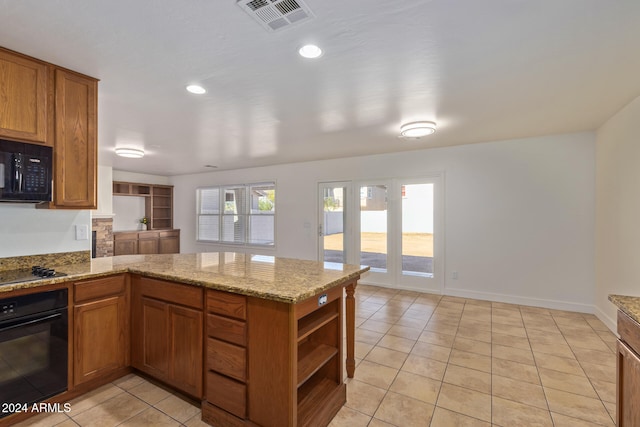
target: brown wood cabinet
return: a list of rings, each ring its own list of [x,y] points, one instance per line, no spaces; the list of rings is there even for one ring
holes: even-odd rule
[[[74,283],[74,336],[73,385],[78,385],[107,375],[130,364],[129,355],[129,295],[126,276],[120,275]]]
[[[51,74],[51,80],[55,88],[54,98],[55,102],[55,128],[54,157],[55,161],[54,172],[54,203],[56,207],[91,209],[95,209],[97,205],[97,80],[92,78],[59,68],[53,68]]]
[[[165,254],[180,253],[180,230],[175,229],[168,231],[161,231],[159,234],[158,249],[158,253]]]
[[[617,345],[618,354],[617,357],[617,427],[634,427],[640,425],[640,325],[628,316],[622,312],[618,310],[618,332],[620,336]]]
[[[179,253],[180,249],[180,230],[157,231],[123,232],[114,232],[114,255],[151,254],[164,254]]]
[[[0,137],[53,146],[53,203],[39,204],[39,208],[95,209],[97,202],[97,80],[0,47]]]
[[[138,232],[119,232],[113,233],[114,241],[114,255],[129,255],[138,254]]]
[[[53,141],[47,141],[47,64],[43,62],[0,48],[0,101],[0,137],[30,142],[44,143],[51,146]]]
[[[206,395],[202,407],[203,420],[214,425],[245,426],[326,426],[346,401],[346,387],[343,382],[342,339],[343,311],[343,287],[339,286],[294,305],[211,290],[207,291],[207,322]]]
[[[203,394],[203,289],[191,286],[138,276],[132,277],[132,366],[194,397],[200,399]]]

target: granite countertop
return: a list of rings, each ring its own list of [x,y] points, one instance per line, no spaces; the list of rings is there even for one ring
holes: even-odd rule
[[[614,295],[612,294],[608,296],[609,300],[623,312],[633,319],[636,322],[640,323],[640,297],[627,296],[619,295]]]
[[[90,261],[69,264],[52,267],[68,276],[0,286],[0,294],[14,290],[87,279],[127,272],[145,276],[278,301],[290,303],[297,303],[323,291],[346,282],[369,270],[369,267],[335,263],[328,263],[277,257],[229,252],[212,252],[210,253],[154,255],[129,255],[94,259]]]

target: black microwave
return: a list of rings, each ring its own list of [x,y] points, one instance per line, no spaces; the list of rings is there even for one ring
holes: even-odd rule
[[[0,201],[11,202],[46,202],[52,200],[52,162],[53,154],[52,147],[19,142],[0,139]]]

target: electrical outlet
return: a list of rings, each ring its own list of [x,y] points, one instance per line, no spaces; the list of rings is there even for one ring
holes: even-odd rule
[[[457,271],[453,271],[452,274],[452,279],[458,279],[458,273]]]
[[[77,225],[75,226],[76,240],[88,240],[89,236],[88,225]]]

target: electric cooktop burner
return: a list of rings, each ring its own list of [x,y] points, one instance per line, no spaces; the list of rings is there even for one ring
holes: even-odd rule
[[[53,269],[39,266],[34,266],[30,269],[24,269],[0,271],[0,286],[5,285],[39,280],[44,278],[59,277],[67,276],[65,273],[57,272]]]

